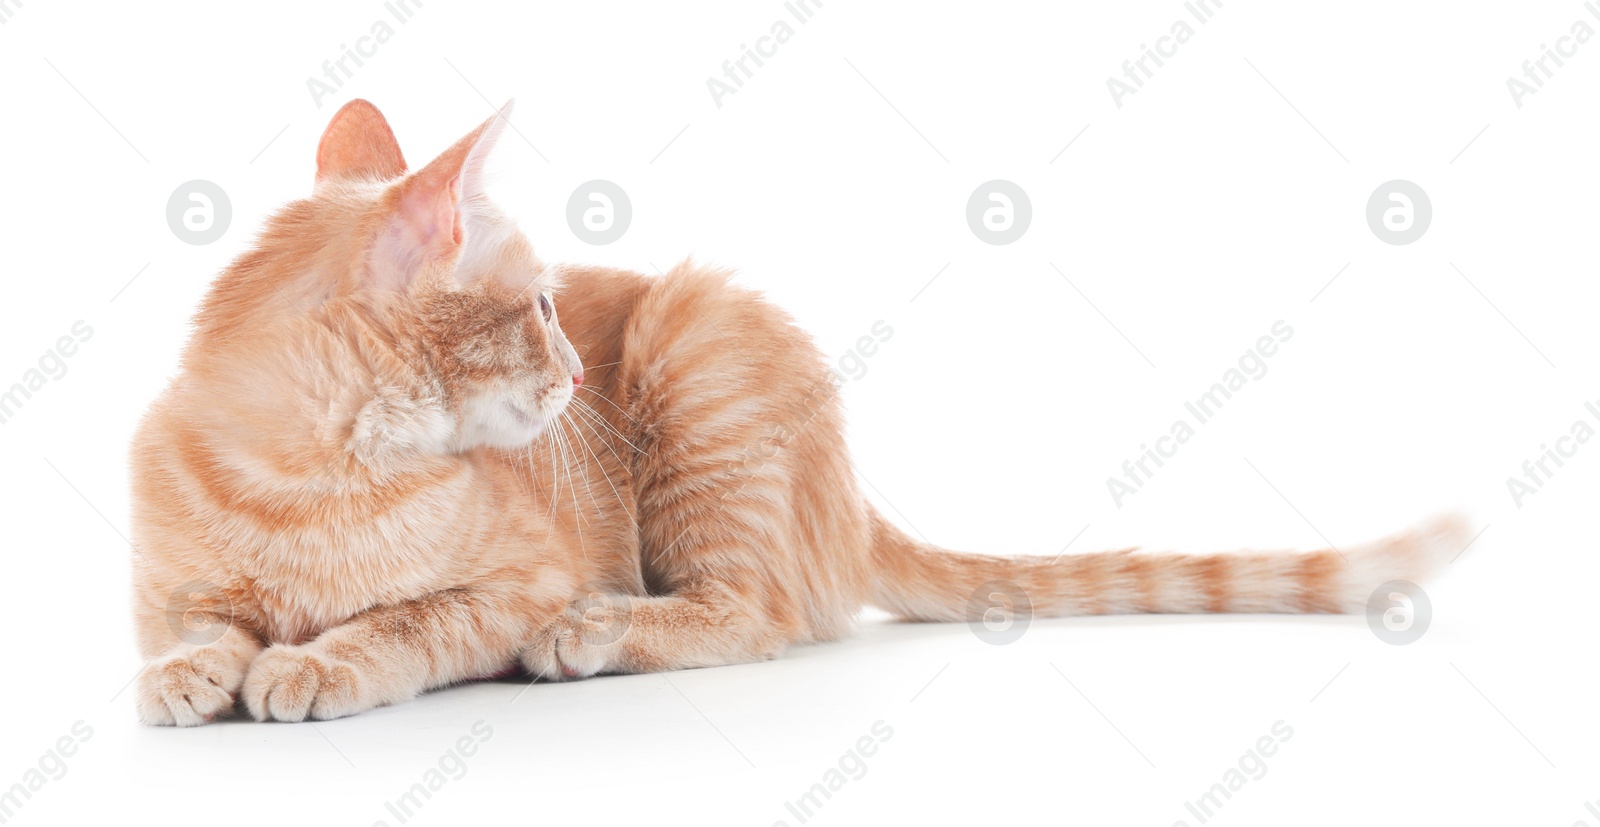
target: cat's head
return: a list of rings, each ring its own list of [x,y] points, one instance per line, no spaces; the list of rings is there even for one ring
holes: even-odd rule
[[[212,375],[269,361],[278,367],[268,386],[296,382],[308,387],[346,380],[365,386],[327,405],[354,425],[356,442],[368,437],[430,450],[461,451],[480,446],[515,448],[532,442],[561,414],[583,377],[581,362],[559,326],[551,292],[556,287],[526,238],[484,195],[483,163],[507,122],[509,105],[419,170],[409,171],[389,125],[373,105],[356,99],[335,114],[318,145],[315,193],[274,216],[255,248],[219,279],[197,321]],[[329,360],[333,366],[300,364]]]

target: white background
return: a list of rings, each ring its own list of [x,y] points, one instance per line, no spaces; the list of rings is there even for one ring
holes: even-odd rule
[[[1105,81],[1188,12],[1178,2],[956,6],[829,1],[719,109],[705,81],[788,13],[780,3],[427,4],[319,107],[305,82],[388,13],[380,3],[76,3],[27,0],[0,25],[0,254],[7,277],[0,317],[0,387],[18,380],[79,319],[94,335],[0,431],[4,494],[0,788],[18,781],[80,719],[94,734],[7,824],[131,822],[400,824],[387,809],[481,719],[494,733],[411,822],[444,825],[568,818],[635,823],[800,824],[787,808],[881,720],[894,732],[812,819],[817,824],[993,822],[1194,825],[1193,802],[1281,719],[1294,733],[1211,821],[1216,824],[1600,824],[1583,802],[1599,799],[1593,596],[1600,445],[1585,446],[1519,508],[1505,484],[1599,400],[1594,253],[1598,44],[1585,45],[1517,108],[1505,82],[1589,12],[1577,1],[1526,4],[1276,4],[1231,0],[1135,94],[1116,107]],[[188,731],[137,726],[128,685],[138,669],[128,623],[127,446],[137,418],[173,372],[196,302],[274,208],[310,191],[315,143],[331,112],[356,95],[379,104],[418,166],[515,96],[517,131],[501,143],[493,192],[520,220],[545,259],[663,270],[686,255],[736,268],[840,356],[879,319],[895,332],[845,390],[856,467],[897,522],[954,549],[1046,554],[1130,545],[1191,549],[1342,546],[1385,534],[1448,508],[1464,511],[1481,537],[1428,588],[1432,627],[1409,647],[1382,643],[1359,616],[1037,620],[1014,645],[990,646],[961,625],[896,625],[869,616],[855,638],[756,665],[555,685],[484,683],[316,726],[230,722]],[[1150,482],[1118,509],[1105,485],[1280,318],[1295,336]],[[618,243],[590,247],[568,230],[564,205],[579,183],[614,180],[632,196],[634,223]],[[191,247],[167,228],[167,196],[189,179],[213,180],[232,197],[233,224],[219,242]],[[964,220],[973,188],[996,177],[1018,183],[1032,199],[1032,227],[1010,246],[983,244]],[[1395,178],[1414,181],[1432,197],[1433,224],[1415,244],[1387,245],[1365,223],[1367,196]]]

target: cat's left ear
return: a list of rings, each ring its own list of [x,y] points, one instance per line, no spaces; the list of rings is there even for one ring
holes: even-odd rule
[[[475,206],[485,200],[482,166],[508,121],[513,104],[509,101],[501,110],[416,173],[394,186],[386,196],[389,212],[388,221],[374,245],[369,263],[373,280],[379,286],[403,292],[421,277],[449,273],[470,240],[466,228]]]
[[[318,143],[316,181],[318,187],[330,181],[349,179],[392,179],[405,173],[407,166],[393,132],[385,118],[375,106],[363,99],[354,99],[345,105],[334,115]]]

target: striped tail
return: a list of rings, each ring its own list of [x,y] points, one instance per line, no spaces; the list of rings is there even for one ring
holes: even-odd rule
[[[934,621],[976,620],[997,603],[1017,604],[1019,612],[1043,617],[1143,613],[1353,613],[1362,612],[1372,591],[1389,580],[1419,581],[1460,552],[1470,540],[1463,520],[1454,516],[1440,518],[1422,528],[1357,547],[1338,550],[1268,552],[1246,551],[1205,554],[1151,553],[1128,550],[1044,557],[1003,557],[952,552],[915,541],[872,510],[872,524],[877,581],[875,605],[904,619]]]

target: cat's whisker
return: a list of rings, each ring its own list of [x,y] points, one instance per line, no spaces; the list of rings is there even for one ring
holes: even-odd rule
[[[555,504],[559,501],[553,491],[547,494],[542,481],[542,469],[535,468],[538,441],[528,444],[526,450],[526,462],[529,474],[535,481],[535,486],[540,495],[548,498],[552,506],[545,516],[546,530],[544,542],[548,543],[554,531],[554,522]],[[552,482],[554,476],[552,472]]]
[[[586,488],[589,494],[591,506],[594,506],[596,516],[602,516],[592,486],[591,480],[592,476],[589,472],[589,460],[587,456],[580,454],[574,450],[574,455],[583,461],[583,469],[580,475],[585,482]],[[570,440],[584,446],[589,455],[593,454],[581,432],[573,430],[568,433]],[[558,420],[564,427],[573,424],[574,420],[568,420],[565,411]]]
[[[588,560],[586,546],[583,537],[583,529],[586,521],[578,500],[576,487],[572,480],[572,462],[568,460],[569,453],[568,436],[562,427],[565,420],[565,411],[556,418],[556,432],[559,436],[562,446],[563,460],[566,465],[569,485],[572,493],[572,501],[576,525],[576,530],[580,552],[586,563]],[[579,476],[583,476],[587,486],[588,482],[588,476],[581,472]],[[589,491],[592,503],[594,498],[592,487]]]
[[[629,467],[627,462],[618,454],[612,445],[610,440],[605,438],[602,433],[590,425],[590,432],[594,434],[595,438],[604,446],[617,462],[620,469],[625,469]],[[577,422],[584,422],[586,421],[578,418]],[[602,462],[602,470],[604,470]]]
[[[619,504],[625,513],[637,523],[637,518],[629,508],[606,470],[603,462],[585,440],[585,445],[594,457],[595,461],[607,483],[611,488]],[[599,440],[610,450],[609,443],[591,427],[579,420],[574,420],[575,423],[582,424]],[[621,459],[612,451],[613,455],[621,465]]]
[[[617,462],[620,468],[629,468],[629,463],[625,462],[612,445],[612,440],[605,437],[604,433],[594,426],[594,421],[599,416],[591,411],[588,416],[577,421],[586,421],[596,438],[603,444]],[[635,449],[639,454],[644,453]]]
[[[560,502],[563,489],[560,484],[561,480],[561,457],[559,451],[559,441],[552,435],[550,443],[550,457],[552,469],[552,480],[554,488],[554,505]]]
[[[572,444],[573,435],[563,428],[563,439],[564,451],[568,458],[568,469],[569,487],[571,487],[574,512],[581,526],[587,524],[588,520],[579,502],[577,486],[572,482],[574,470],[578,471],[577,476],[584,480],[592,503],[594,499],[593,491],[585,468],[577,468],[580,456]],[[564,412],[558,419],[558,424],[565,420]]]
[[[565,477],[568,484],[568,494],[571,494],[571,483],[573,483],[573,475],[566,464],[566,444],[562,437],[562,429],[556,425],[560,424],[560,419],[556,420],[549,429],[550,437],[550,445],[555,446],[555,457],[560,463],[560,468],[556,471]]]
[[[538,493],[538,477],[531,472],[532,454],[532,448],[531,443],[520,451],[521,461],[511,463],[514,472],[519,485],[525,493]],[[532,492],[528,491],[531,486]]]
[[[594,393],[596,397],[604,401],[624,416],[637,424],[638,420],[633,417],[627,411],[599,391],[604,389],[596,388],[590,388],[586,386],[579,386],[579,390],[589,390]]]
[[[548,517],[550,524],[547,535],[555,530],[555,518],[561,503],[561,490],[560,482],[562,471],[566,467],[565,456],[561,448],[561,437],[557,428],[551,427],[546,430],[548,451],[551,460],[553,489]],[[581,525],[577,527],[581,539]]]
[[[596,411],[580,400],[574,399],[578,404],[577,410],[588,419],[599,424],[618,439],[640,454],[645,452],[625,437],[613,427]]]
[[[549,495],[550,503],[550,509],[546,516],[549,526],[547,530],[547,539],[554,530],[554,519],[560,500],[560,481],[556,466],[556,455],[554,449],[554,438],[545,439],[545,452],[550,464],[551,491]]]
[[[565,435],[559,427],[560,417],[556,421],[557,427],[550,429],[560,453],[562,468],[568,482],[569,494],[573,500],[575,519],[581,543],[581,531],[583,523],[582,515],[577,506],[576,489],[572,476],[570,459]]]

